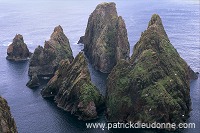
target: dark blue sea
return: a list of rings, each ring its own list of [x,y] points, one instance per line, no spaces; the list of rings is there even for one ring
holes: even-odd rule
[[[107,130],[95,129],[86,129],[85,122],[78,121],[77,118],[58,108],[52,101],[43,99],[40,94],[41,87],[37,89],[33,90],[26,87],[26,84],[29,78],[27,73],[28,71],[28,62],[22,62],[18,63],[12,62],[6,60],[6,54],[7,46],[9,45],[16,34],[22,34],[27,45],[31,52],[39,45],[43,45],[45,40],[48,40],[55,26],[60,25],[62,26],[66,35],[69,38],[74,57],[83,49],[83,45],[76,44],[80,36],[84,35],[89,15],[95,8],[97,4],[103,2],[103,0],[0,0],[0,95],[6,99],[11,109],[12,114],[16,122],[19,133],[85,133],[108,132]],[[163,24],[171,42],[177,50],[181,56],[191,67],[195,72],[200,72],[200,5],[199,0],[113,0],[117,5],[118,14],[124,18],[128,32],[128,34],[132,55],[133,47],[139,39],[142,32],[147,28],[148,22],[153,14],[156,13],[162,17]],[[191,91],[192,109],[188,122],[195,123],[196,128],[192,129],[185,129],[180,131],[180,133],[200,133],[200,75],[199,79],[191,82]],[[96,71],[89,65],[92,80],[100,90],[102,94],[105,94],[105,89],[106,75],[100,73]],[[158,131],[135,130],[131,132],[151,133],[162,132]],[[90,122],[106,122],[103,113],[98,119]],[[48,82],[44,79],[43,86]],[[111,132],[120,132],[122,131],[112,130]]]

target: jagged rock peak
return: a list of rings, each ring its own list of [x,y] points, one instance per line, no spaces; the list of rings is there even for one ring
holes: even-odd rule
[[[124,59],[128,60],[129,58],[129,54],[130,48],[128,40],[126,26],[122,17],[118,16],[116,8],[116,4],[112,2],[108,3],[102,3],[98,5],[97,5],[96,9],[92,12],[88,20],[87,29],[86,27],[85,35],[81,37],[78,43],[83,43],[84,45],[84,50],[86,55],[95,69],[100,71],[104,73],[109,73],[116,64],[120,59]]]
[[[97,118],[98,110],[101,106],[103,103],[103,98],[97,88],[92,84],[90,75],[87,62],[85,56],[83,52],[80,52],[75,58],[71,64],[68,60],[63,60],[61,61],[58,69],[55,74],[48,83],[46,87],[41,91],[42,96],[46,98],[47,97],[54,97],[55,101],[58,105],[58,106],[66,111],[70,111],[72,115],[73,114],[79,117],[79,119],[84,120],[88,120]]]
[[[13,43],[23,42],[24,44],[23,36],[20,34],[16,34],[16,35],[13,40]]]
[[[117,13],[116,8],[116,4],[114,2],[110,2],[106,3],[108,2],[102,2],[104,3],[100,3],[99,6],[98,4],[95,10],[97,11],[101,10],[99,11],[108,11],[106,13],[112,12],[113,13]]]
[[[13,40],[12,44],[9,45],[7,51],[7,55],[9,56],[5,57],[9,60],[18,61],[25,60],[29,58],[31,54],[29,51],[29,49],[28,49],[26,44],[24,42],[23,36],[19,34],[16,34],[16,35]]]
[[[167,34],[166,33],[166,32],[162,23],[162,21],[159,15],[157,14],[153,14],[150,21],[149,22],[147,30],[150,30],[158,32],[158,34],[159,34],[163,36],[169,41],[170,41]]]
[[[63,28],[59,25],[54,28],[54,32],[63,32]]]
[[[54,73],[57,69],[59,62],[64,59],[69,59],[70,63],[74,59],[73,56],[69,41],[67,37],[64,33],[62,28],[59,24],[59,26],[55,27],[53,32],[51,35],[50,39],[47,41],[45,41],[44,47],[43,49],[40,45],[39,47],[35,49],[34,53],[30,61],[29,70],[28,75],[29,73],[29,76],[33,75],[35,72],[37,76],[42,76],[53,75]]]
[[[153,14],[150,21],[149,22],[148,27],[155,25],[160,26],[164,27],[163,26],[162,21],[159,15],[157,14]]]
[[[116,65],[108,76],[107,87],[106,106],[107,104],[107,117],[108,121],[114,122],[123,121],[142,122],[149,123],[153,122],[168,123],[182,123],[186,121],[189,115],[191,103],[190,96],[190,78],[197,78],[194,72],[189,70],[187,63],[181,58],[177,51],[173,46],[168,39],[163,26],[162,25],[162,21],[158,15],[153,15],[148,27],[141,36],[139,41],[135,44],[132,57],[130,62],[122,60]]]

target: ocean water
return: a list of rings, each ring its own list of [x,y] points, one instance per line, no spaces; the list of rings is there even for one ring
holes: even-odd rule
[[[86,129],[85,122],[78,121],[77,118],[62,110],[56,107],[56,104],[48,100],[43,99],[40,94],[42,86],[37,89],[33,90],[26,87],[26,84],[29,78],[27,73],[28,71],[28,62],[22,62],[18,63],[12,62],[6,60],[6,49],[16,34],[22,34],[31,52],[39,45],[43,45],[45,40],[48,40],[55,26],[60,25],[63,27],[65,33],[69,39],[74,56],[75,56],[83,49],[83,45],[77,44],[80,36],[84,35],[85,30],[90,13],[94,10],[97,4],[103,2],[103,0],[51,0],[37,0],[33,1],[17,0],[0,0],[0,95],[8,101],[13,116],[16,122],[19,133],[75,133],[82,132],[86,133],[107,132],[122,132],[114,130],[110,131],[98,129]],[[140,0],[136,1],[130,0],[113,0],[117,5],[118,14],[124,18],[128,32],[128,36],[132,55],[132,53],[134,44],[139,40],[141,33],[146,29],[152,14],[157,13],[162,18],[163,24],[171,42],[180,54],[182,58],[184,58],[194,71],[200,72],[200,5],[199,0]],[[200,79],[191,82],[191,90],[192,110],[188,122],[195,123],[197,127],[194,129],[186,129],[178,131],[182,133],[199,133],[200,129]],[[96,71],[89,65],[92,80],[103,94],[105,94],[106,75]],[[92,122],[105,122],[105,118],[103,114],[97,120],[89,121]],[[138,130],[134,132],[158,132],[154,131]],[[45,85],[47,81],[41,82]]]

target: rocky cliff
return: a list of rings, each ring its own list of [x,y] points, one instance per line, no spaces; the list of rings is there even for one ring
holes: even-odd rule
[[[24,43],[23,36],[19,34],[17,34],[14,38],[12,44],[9,45],[7,51],[7,55],[6,59],[16,61],[26,60],[31,54],[28,49],[26,44]]]
[[[0,133],[17,133],[17,130],[15,122],[10,112],[10,108],[7,103],[7,101],[0,96]]]
[[[85,53],[95,68],[95,69],[100,71],[104,73],[109,73],[119,60],[122,59],[128,60],[129,58],[129,54],[130,48],[127,36],[127,32],[126,27],[124,21],[121,16],[118,16],[115,3],[111,2],[109,3],[105,3],[99,4],[96,8],[92,13],[89,18],[86,30],[84,36],[80,38],[79,43],[83,43],[84,45],[84,49]]]
[[[35,73],[37,74],[35,75],[42,76],[53,75],[56,70],[59,63],[62,59],[69,59],[70,63],[73,59],[72,50],[71,50],[68,38],[65,35],[61,26],[56,26],[52,34],[49,41],[45,41],[44,48],[40,46],[37,47],[34,52],[31,58],[28,72],[29,76],[31,76]]]
[[[189,71],[187,63],[182,59],[176,50],[170,42],[168,37],[164,29],[161,19],[158,15],[154,14],[151,19],[149,23],[148,28],[142,34],[140,39],[134,47],[134,51],[132,56],[130,62],[123,60],[118,63],[114,68],[110,74],[108,78],[107,89],[107,96],[106,100],[107,108],[107,115],[108,121],[126,121],[151,123],[155,122],[166,123],[177,123],[184,122],[188,117],[190,110],[190,86]]]
[[[70,113],[76,115],[82,120],[88,120],[96,118],[98,113],[98,110],[103,103],[103,99],[100,93],[96,87],[92,84],[89,71],[88,68],[87,62],[83,53],[81,51],[76,57],[72,63],[70,64],[69,60],[65,60],[61,61],[59,66],[58,69],[55,74],[48,83],[46,87],[41,91],[42,96],[45,97],[55,97],[55,102],[57,103],[58,107],[62,108],[67,111],[72,112]]]

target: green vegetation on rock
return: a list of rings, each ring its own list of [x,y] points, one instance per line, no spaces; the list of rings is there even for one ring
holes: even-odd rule
[[[8,105],[7,101],[0,96],[0,133],[17,133],[17,128],[14,120],[12,116],[10,111],[10,107]]]
[[[165,31],[160,18],[157,14],[154,14],[151,19],[149,23],[148,28],[142,34],[140,40],[135,44],[133,54],[129,62],[122,60],[117,64],[109,75],[108,79],[107,88],[106,107],[107,105],[107,115],[108,121],[129,121],[136,122],[138,121],[151,123],[152,122],[173,123],[177,123],[184,122],[187,118],[189,114],[190,108],[190,104],[189,71],[187,63],[181,58],[176,50],[170,42]]]
[[[106,3],[107,2],[97,5],[96,9],[92,12],[88,20],[88,22],[86,30],[85,35],[80,38],[79,43],[84,43],[84,49],[85,53],[92,64],[96,70],[98,70],[104,73],[110,73],[113,68],[121,58],[122,59],[128,60],[129,56],[130,48],[127,36],[127,32],[126,27],[124,21],[121,16],[118,16],[116,8],[116,4],[112,2]]]
[[[85,56],[83,52],[80,52],[76,57],[71,64],[68,60],[64,61],[61,61],[57,71],[52,79],[48,82],[47,86],[43,89],[41,93],[43,97],[54,97],[55,101],[58,105],[58,107],[62,108],[67,111],[69,111],[73,114],[78,116],[80,120],[81,119],[84,120],[88,120],[97,118],[98,112],[98,110],[102,105],[104,101],[102,96],[96,87],[92,84]]]

